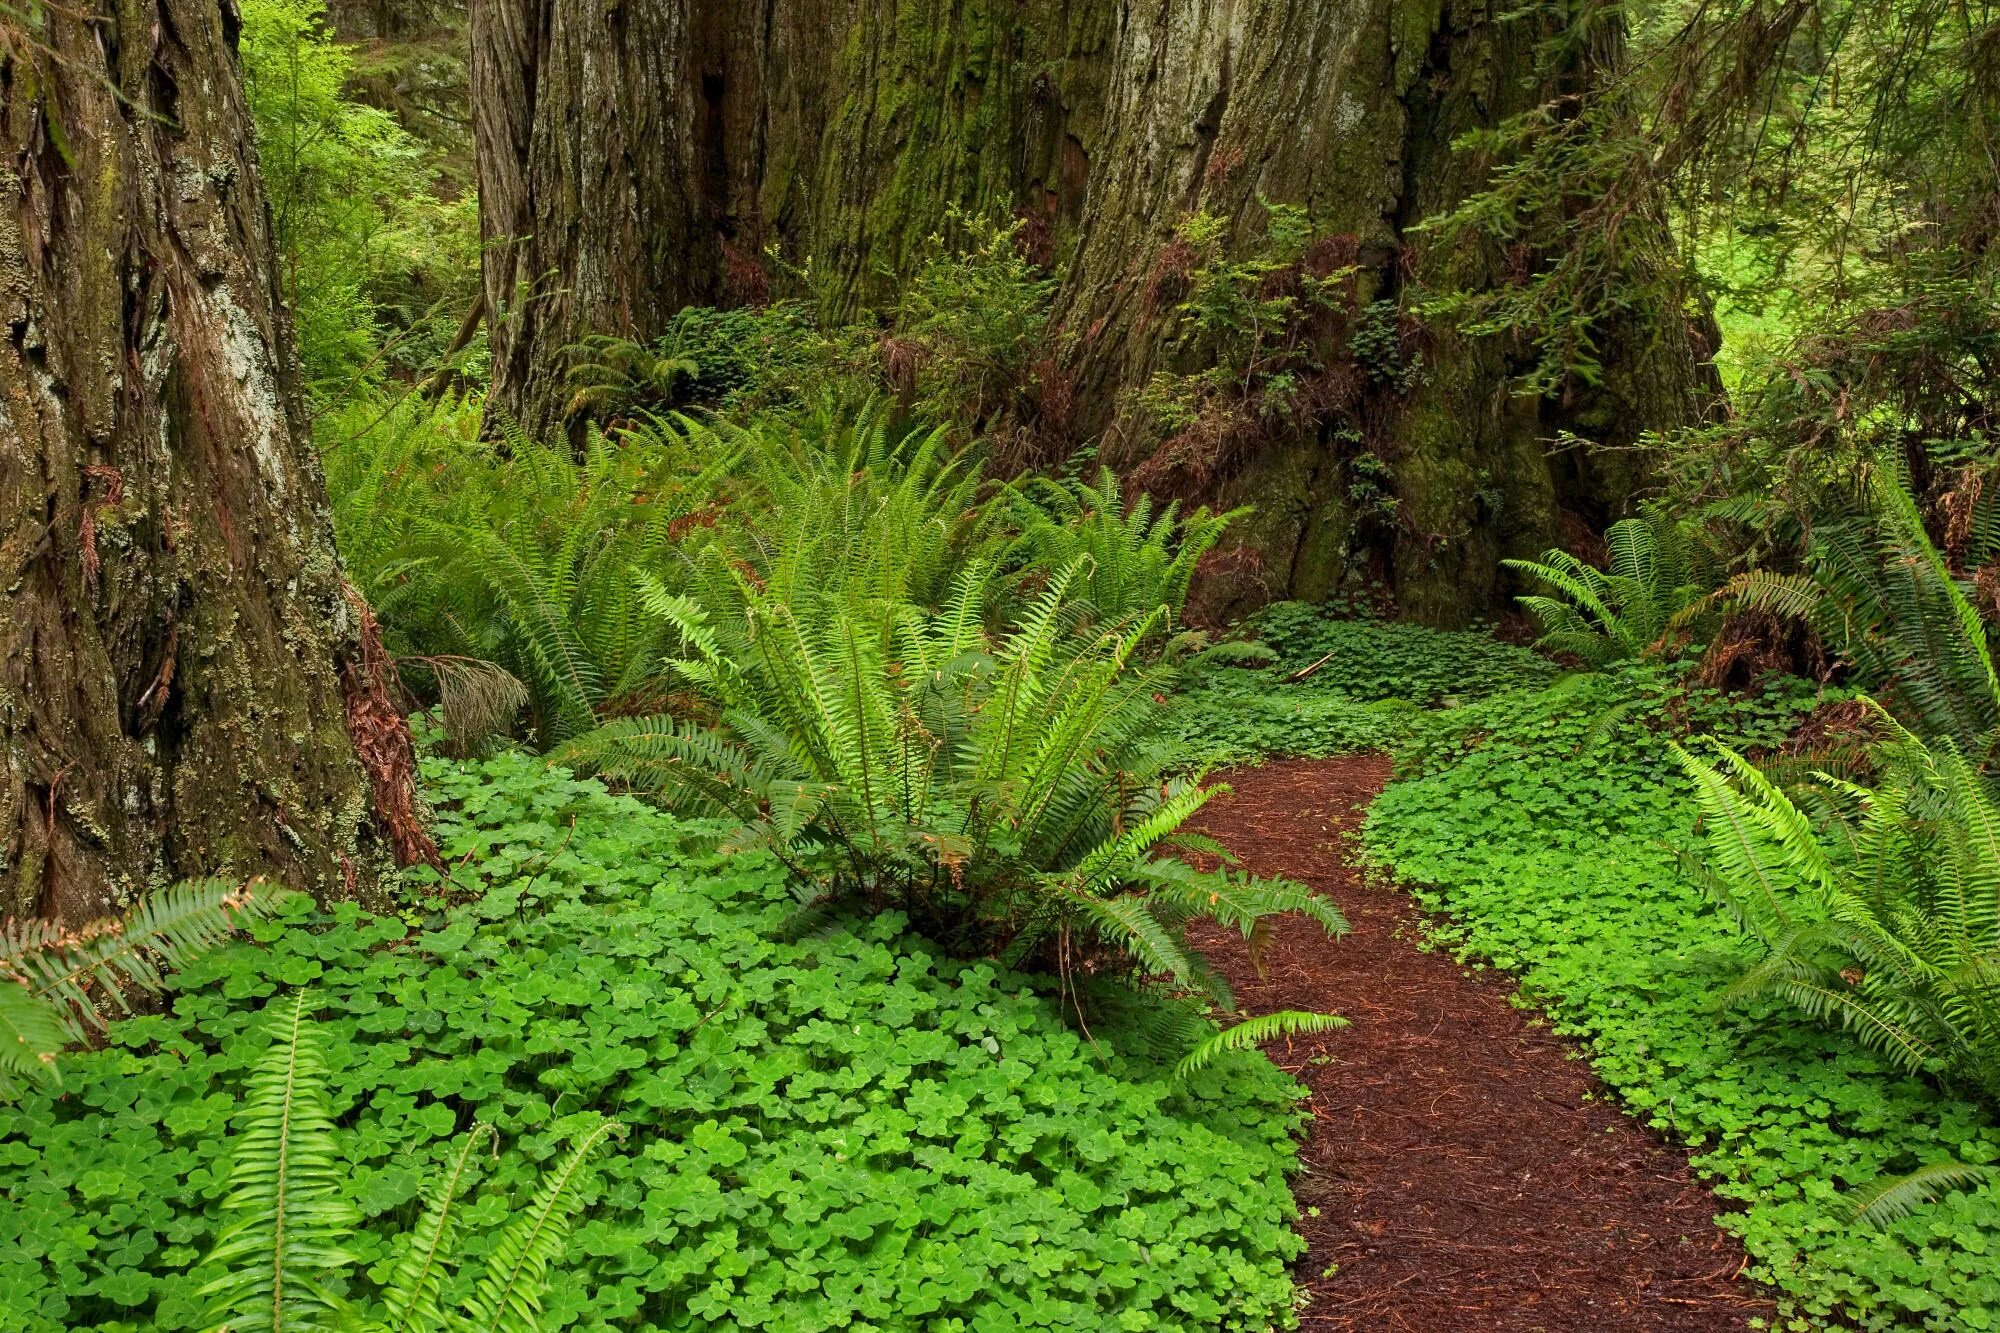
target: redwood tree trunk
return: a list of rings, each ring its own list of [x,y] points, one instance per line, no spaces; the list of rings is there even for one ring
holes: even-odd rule
[[[326,899],[363,891],[376,880],[369,783],[348,732],[349,680],[362,682],[357,609],[349,602],[334,549],[322,475],[306,436],[235,48],[234,0],[78,0],[0,14],[0,605],[0,914],[40,913],[71,921],[92,917],[165,880],[196,873],[273,876]]]
[[[1443,622],[1493,607],[1504,595],[1498,560],[1538,552],[1578,517],[1601,523],[1626,502],[1632,483],[1617,449],[1552,456],[1545,443],[1571,429],[1612,447],[1698,415],[1706,388],[1684,318],[1668,299],[1632,311],[1605,349],[1605,386],[1557,400],[1524,399],[1512,390],[1527,349],[1506,340],[1406,329],[1424,372],[1392,392],[1372,387],[1292,428],[1272,429],[1193,468],[1178,467],[1126,404],[1177,352],[1171,308],[1148,297],[1176,223],[1198,208],[1232,221],[1240,245],[1253,244],[1266,201],[1299,205],[1360,269],[1356,310],[1430,274],[1504,281],[1499,254],[1430,251],[1413,227],[1474,188],[1483,164],[1450,151],[1458,135],[1495,125],[1589,72],[1582,65],[1533,87],[1536,47],[1561,15],[1503,22],[1511,0],[784,0],[746,6],[658,0],[575,6],[556,0],[473,0],[474,89],[494,355],[493,406],[538,433],[561,422],[565,349],[591,332],[652,337],[677,307],[753,298],[765,245],[831,279],[834,314],[887,300],[949,208],[1027,218],[1064,274],[1056,304],[1081,432],[1102,435],[1104,455],[1156,486],[1259,507],[1207,595],[1217,613],[1269,596],[1321,597],[1372,578],[1389,580],[1406,611]],[[1359,467],[1390,476],[1394,511],[1356,501]]]

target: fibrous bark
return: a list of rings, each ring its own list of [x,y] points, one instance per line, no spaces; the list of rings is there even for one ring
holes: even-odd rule
[[[347,731],[342,668],[357,659],[358,614],[344,594],[320,470],[307,440],[234,46],[235,9],[227,0],[91,1],[0,10],[0,614],[0,912],[87,920],[164,880],[196,873],[272,876],[326,898],[362,891],[375,880],[368,781]]]
[[[1360,269],[1356,306],[1396,296],[1423,276],[1503,281],[1502,255],[1429,248],[1414,226],[1466,196],[1489,165],[1450,146],[1562,89],[1566,71],[1537,74],[1536,47],[1562,15],[1504,21],[1505,0],[775,0],[749,6],[654,0],[577,7],[552,0],[474,0],[474,87],[494,352],[493,407],[539,433],[560,425],[566,349],[588,333],[651,337],[680,306],[754,299],[766,245],[811,266],[839,315],[889,300],[948,210],[1024,218],[1063,270],[1057,305],[1065,379],[1106,456],[1132,467],[1156,445],[1127,408],[1135,391],[1175,355],[1172,314],[1148,298],[1152,275],[1180,220],[1199,208],[1229,220],[1243,245],[1253,245],[1265,202],[1300,206]],[[1569,428],[1613,446],[1698,413],[1703,382],[1681,313],[1665,301],[1630,312],[1607,349],[1605,386],[1555,402],[1514,393],[1525,350],[1505,340],[1422,331],[1423,374],[1347,414],[1366,423],[1364,446],[1393,476],[1395,520],[1355,506],[1354,423],[1337,412],[1264,435],[1201,478],[1205,498],[1260,507],[1241,534],[1244,577],[1211,598],[1219,607],[1252,596],[1321,596],[1370,575],[1391,582],[1406,609],[1432,620],[1455,620],[1497,602],[1500,557],[1533,553],[1556,538],[1565,509],[1600,522],[1623,503],[1632,481],[1611,451],[1552,456],[1545,444]]]

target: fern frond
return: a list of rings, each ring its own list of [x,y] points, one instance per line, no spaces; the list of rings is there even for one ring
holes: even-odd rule
[[[241,925],[274,915],[295,893],[271,881],[259,879],[242,885],[219,879],[188,880],[142,898],[124,915],[65,932],[41,922],[0,921],[0,978],[11,972],[35,998],[55,1008],[75,1041],[104,1025],[103,1005],[126,1010],[126,986],[157,992],[165,975],[229,940]]]
[[[1244,1020],[1210,1037],[1178,1063],[1173,1072],[1173,1082],[1179,1085],[1227,1052],[1256,1048],[1270,1042],[1293,1036],[1324,1032],[1349,1026],[1348,1020],[1337,1016],[1303,1011],[1282,1011]]]
[[[482,1122],[461,1137],[458,1152],[427,1196],[422,1214],[404,1242],[404,1248],[383,1294],[384,1324],[390,1330],[445,1330],[448,1322],[440,1297],[450,1269],[456,1263],[460,1205],[472,1180],[477,1157],[497,1139],[497,1131]]]
[[[1947,1161],[1929,1164],[1903,1175],[1882,1178],[1857,1194],[1853,1202],[1853,1216],[1856,1221],[1882,1229],[1951,1191],[1973,1189],[2000,1180],[2000,1171],[1993,1167]]]
[[[226,1222],[206,1262],[229,1270],[201,1288],[213,1327],[232,1333],[302,1333],[323,1327],[344,1305],[324,1284],[355,1261],[345,1245],[360,1217],[341,1189],[348,1172],[335,1147],[333,1116],[326,1089],[331,1077],[318,1034],[308,1016],[308,997],[302,992],[277,1005],[267,1024],[274,1040],[252,1071],[246,1088],[243,1128],[232,1138],[230,1188],[221,1206]]]
[[[547,1173],[533,1198],[499,1235],[466,1304],[460,1326],[468,1333],[538,1333],[541,1303],[547,1289],[549,1268],[560,1258],[592,1175],[592,1159],[608,1139],[625,1131],[618,1122],[602,1118],[578,1136],[569,1153]]]
[[[60,1086],[60,1072],[56,1057],[73,1039],[72,1030],[65,1025],[58,1010],[33,994],[22,980],[0,971],[0,1101],[14,1100],[26,1085]]]

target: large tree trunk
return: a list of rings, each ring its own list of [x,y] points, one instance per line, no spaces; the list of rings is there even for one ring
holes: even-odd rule
[[[1177,223],[1198,208],[1229,220],[1246,248],[1263,222],[1258,200],[1303,205],[1342,261],[1359,263],[1355,312],[1427,275],[1504,281],[1500,254],[1432,251],[1412,228],[1476,187],[1481,164],[1450,145],[1560,90],[1529,77],[1554,18],[1502,22],[1508,0],[787,0],[744,6],[661,0],[582,6],[551,0],[474,0],[473,79],[494,355],[493,406],[538,433],[560,425],[566,347],[590,332],[650,337],[679,306],[751,297],[766,244],[832,278],[838,314],[887,299],[949,208],[1025,218],[1063,267],[1057,307],[1081,431],[1103,435],[1103,453],[1151,485],[1259,507],[1207,594],[1218,613],[1270,595],[1317,597],[1373,579],[1389,581],[1407,612],[1445,622],[1494,606],[1502,591],[1498,560],[1553,543],[1570,515],[1601,523],[1627,501],[1632,481],[1617,449],[1552,456],[1545,444],[1570,429],[1613,447],[1698,414],[1706,387],[1686,324],[1670,300],[1632,312],[1607,347],[1605,387],[1544,401],[1513,392],[1526,349],[1508,341],[1402,328],[1424,368],[1410,383],[1326,389],[1331,406],[1294,427],[1258,431],[1190,460],[1170,450],[1125,406],[1160,367],[1191,368],[1155,279]],[[1395,506],[1356,500],[1362,454],[1387,470]],[[1327,332],[1337,361],[1352,327]]]
[[[196,873],[273,876],[326,899],[362,892],[377,879],[368,779],[348,730],[350,713],[393,751],[379,696],[379,662],[359,656],[360,611],[349,600],[335,553],[322,475],[307,440],[235,51],[233,0],[85,0],[37,7],[33,28],[13,5],[0,18],[0,508],[0,912],[86,920],[165,880]]]

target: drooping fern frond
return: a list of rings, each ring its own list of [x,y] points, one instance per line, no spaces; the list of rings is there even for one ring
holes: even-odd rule
[[[1227,1052],[1257,1048],[1268,1043],[1293,1036],[1317,1033],[1344,1028],[1350,1023],[1339,1016],[1301,1011],[1281,1011],[1247,1019],[1215,1034],[1182,1059],[1175,1067],[1172,1080],[1179,1085]]]
[[[24,1085],[58,1082],[57,1056],[73,1039],[72,1029],[65,1023],[58,1008],[40,999],[18,978],[0,977],[0,1101],[12,1100]]]
[[[572,362],[566,376],[573,390],[564,414],[572,417],[587,413],[602,417],[678,406],[687,387],[702,371],[695,359],[663,345],[651,345],[616,336],[600,335],[588,337],[571,349]]]
[[[1716,601],[1806,622],[1852,666],[1862,685],[1878,694],[1902,722],[1928,741],[1948,740],[1978,767],[1991,772],[2000,760],[2000,672],[1996,667],[1992,630],[1968,591],[1970,580],[1956,576],[1926,531],[1900,463],[1879,463],[1871,474],[1868,512],[1816,526],[1804,575],[1753,571],[1738,576],[1716,594]]]
[[[22,1084],[56,1078],[58,1052],[101,1029],[109,1012],[129,1012],[129,991],[158,992],[168,974],[226,942],[242,925],[274,915],[294,893],[261,878],[244,885],[218,879],[186,881],[142,898],[123,915],[69,930],[41,920],[0,919],[0,1099],[12,1098]]]
[[[1853,1201],[1853,1216],[1857,1222],[1882,1228],[1953,1191],[1974,1189],[2000,1180],[2000,1170],[1990,1166],[1969,1165],[1954,1160],[1927,1165],[1909,1173],[1882,1178],[1857,1193]]]

